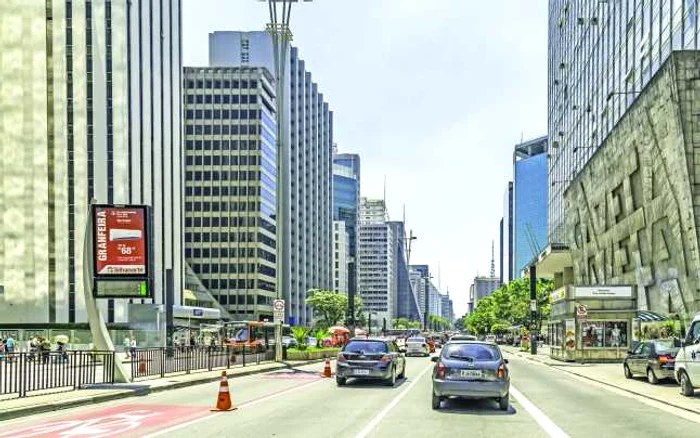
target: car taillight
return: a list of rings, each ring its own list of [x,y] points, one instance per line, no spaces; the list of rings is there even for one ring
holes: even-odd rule
[[[673,356],[666,354],[664,355],[660,355],[658,358],[658,362],[661,363],[667,363],[674,362],[675,358]]]
[[[390,362],[392,358],[391,359],[391,355],[383,355],[381,359],[380,358],[381,362]]]
[[[339,353],[337,359],[338,362],[346,362],[347,360],[343,354],[341,353]]]
[[[498,369],[496,374],[497,378],[502,379],[506,378],[505,377],[505,366],[502,364],[501,364]]]
[[[446,368],[444,364],[441,362],[439,362],[437,366],[437,372],[436,374],[437,378],[442,379],[444,379],[445,375]]]

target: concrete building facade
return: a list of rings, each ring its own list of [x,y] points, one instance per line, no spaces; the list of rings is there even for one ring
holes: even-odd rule
[[[550,244],[568,244],[564,212],[564,194],[569,185],[628,110],[673,50],[698,49],[698,5],[695,1],[675,0],[650,2],[549,0],[548,133],[550,150],[549,171],[549,215],[548,236]]]
[[[235,67],[188,67],[184,69],[185,129],[185,256],[190,266],[205,286],[235,320],[272,319],[272,302],[276,297],[276,216],[277,170],[275,85],[273,75],[266,68]]]
[[[184,278],[182,253],[182,190],[180,1],[149,2],[144,0],[108,1],[7,0],[0,2],[0,179],[0,287],[0,324],[84,324],[87,319],[83,294],[83,249],[89,202],[151,205],[153,212],[154,302],[163,303],[165,286],[172,280],[176,305],[181,302]],[[127,300],[102,300],[99,304],[106,322],[128,322]]]
[[[349,261],[350,256],[349,251],[350,247],[349,242],[349,234],[346,228],[346,223],[343,221],[333,221],[334,234],[334,246],[333,251],[334,255],[333,278],[333,290],[344,295],[348,294],[349,277],[348,272]]]
[[[574,284],[636,285],[638,308],[666,314],[691,315],[700,310],[698,289],[700,266],[700,194],[697,183],[700,179],[700,137],[694,133],[700,108],[700,87],[696,76],[700,68],[700,55],[698,51],[673,52],[575,179],[564,195],[568,236],[571,246]]]
[[[397,296],[396,254],[396,240],[393,227],[386,221],[387,215],[383,200],[374,200],[361,198],[360,207],[360,219],[358,245],[358,289],[365,309],[377,315],[377,321],[381,321],[385,318],[388,324],[395,318],[395,312]]]
[[[479,276],[475,277],[470,289],[470,303],[469,307],[472,311],[477,305],[479,300],[488,296],[494,291],[500,287],[501,283],[499,278],[491,277],[484,277]]]
[[[333,281],[332,173],[333,147],[333,114],[295,46],[290,48],[287,57],[284,109],[284,113],[280,115],[283,125],[281,168],[288,185],[280,187],[284,234],[282,242],[278,242],[278,269],[282,270],[280,287],[286,302],[288,322],[294,324],[311,325],[313,321],[312,311],[306,304],[306,296],[309,289],[332,289]],[[209,36],[209,65],[213,67],[264,67],[274,73],[273,45],[270,35],[263,31],[245,32],[224,32],[212,32]]]
[[[499,270],[500,274],[500,281],[507,283],[513,279],[513,253],[514,223],[513,225],[514,215],[513,182],[509,181],[504,193],[503,204],[503,216],[501,220],[500,241],[499,250],[500,248],[500,266]]]

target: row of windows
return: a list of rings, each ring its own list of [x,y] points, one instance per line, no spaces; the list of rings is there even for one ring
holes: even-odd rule
[[[188,260],[193,259],[201,259],[199,258],[207,259],[230,258],[253,258],[257,257],[265,260],[274,262],[275,256],[273,253],[261,248],[235,248],[223,247],[219,248],[215,247],[195,248],[186,247],[185,251],[185,255]]]
[[[253,89],[258,87],[258,83],[257,80],[194,80],[188,79],[183,82],[186,89],[193,89],[195,88],[202,89],[206,88],[211,89],[239,89]]]
[[[197,125],[187,124],[185,128],[185,134],[190,135],[255,135],[260,133],[260,127],[256,125],[242,125],[234,124],[230,125],[226,124],[221,125],[217,124],[213,125],[205,124],[204,125],[198,124]]]
[[[220,151],[218,150],[227,151],[231,150],[252,151],[260,150],[259,140],[231,140],[225,139],[221,140],[215,139],[211,140],[207,139],[201,140],[194,140],[188,139],[185,143],[186,149],[189,151],[197,150],[195,151]]]
[[[246,295],[236,294],[238,295],[218,295],[217,298],[221,305],[256,305],[255,299],[257,296],[257,305],[272,305],[273,301],[273,298],[261,295],[256,295],[256,296],[248,294]]]
[[[252,232],[213,232],[185,232],[185,241],[197,243],[198,242],[257,242],[256,233]]]
[[[255,104],[258,100],[257,94],[248,95],[244,94],[240,95],[230,95],[226,94],[220,95],[216,95],[188,94],[186,97],[186,103],[191,104]]]
[[[232,156],[220,154],[213,154],[211,155],[195,155],[197,156],[187,155],[185,159],[185,165],[191,165],[216,166],[220,165],[224,166],[231,165],[237,166],[238,165],[244,166],[249,165],[256,165],[260,163],[257,155],[241,155]]]
[[[260,180],[260,171],[250,170],[248,171],[186,171],[185,174],[186,181],[243,181],[249,180],[252,181],[256,181]]]
[[[188,185],[185,189],[185,196],[211,196],[215,197],[222,196],[253,196],[260,195],[260,187],[252,186],[236,186],[230,187],[226,186],[220,187],[212,187],[196,185],[191,186],[189,181]]]
[[[193,271],[198,274],[244,274],[257,273],[275,278],[276,269],[265,265],[253,263],[243,264],[245,263],[237,263],[235,264],[193,264],[192,267]]]
[[[185,227],[219,227],[222,219],[226,219],[226,225],[223,227],[256,227],[258,221],[265,221],[260,218],[243,216],[243,217],[220,218],[218,217],[187,217],[185,220]],[[216,223],[216,226],[211,224]]]
[[[223,110],[216,109],[212,110],[208,109],[202,110],[190,110],[185,110],[185,118],[188,120],[229,120],[248,119],[255,120],[260,118],[260,110],[254,109],[247,110],[245,109],[221,109]]]

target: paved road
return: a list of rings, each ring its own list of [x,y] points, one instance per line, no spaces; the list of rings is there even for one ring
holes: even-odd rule
[[[439,436],[502,437],[655,437],[663,436],[682,437],[698,436],[700,416],[666,407],[585,382],[565,373],[518,358],[511,358],[512,408],[508,413],[498,410],[494,401],[448,401],[439,412],[430,408],[430,371],[433,364],[427,359],[410,357],[406,379],[393,388],[371,384],[352,383],[342,388],[336,387],[334,380],[318,378],[322,365],[304,367],[295,372],[277,372],[230,380],[231,393],[238,411],[211,414],[208,409],[215,401],[218,384],[207,384],[106,404],[36,416],[29,419],[4,422],[0,432],[0,437],[31,437],[159,436],[197,438],[230,436],[243,437],[416,437]]]

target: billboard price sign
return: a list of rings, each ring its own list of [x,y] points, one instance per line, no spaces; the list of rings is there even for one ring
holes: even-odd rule
[[[96,206],[94,210],[94,252],[95,272],[96,276],[148,276],[148,268],[147,213],[145,208],[140,206],[134,207]]]

